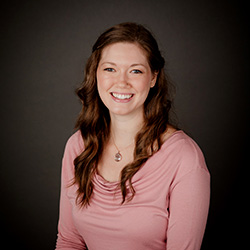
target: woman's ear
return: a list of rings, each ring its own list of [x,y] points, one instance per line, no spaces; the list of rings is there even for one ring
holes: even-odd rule
[[[155,72],[152,74],[152,78],[150,86],[152,89],[155,85],[157,80],[158,72],[159,71]]]

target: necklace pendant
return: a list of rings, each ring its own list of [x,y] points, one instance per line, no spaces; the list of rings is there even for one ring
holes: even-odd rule
[[[114,158],[116,162],[118,162],[122,160],[122,156],[119,151],[115,154],[115,158]]]

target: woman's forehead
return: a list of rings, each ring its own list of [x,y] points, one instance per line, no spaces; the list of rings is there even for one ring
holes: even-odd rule
[[[148,59],[145,50],[142,49],[137,43],[119,42],[118,43],[114,43],[107,46],[102,50],[101,58],[100,63],[103,63],[107,62],[115,64],[128,64],[132,65],[133,64],[137,64],[148,65]]]

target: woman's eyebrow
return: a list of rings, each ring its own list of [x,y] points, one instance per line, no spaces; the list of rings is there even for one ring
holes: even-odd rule
[[[106,64],[108,64],[116,66],[116,64],[112,62],[105,62],[101,63],[101,65]]]
[[[132,64],[130,67],[140,66],[147,67],[143,64],[139,63],[134,63],[136,64]]]

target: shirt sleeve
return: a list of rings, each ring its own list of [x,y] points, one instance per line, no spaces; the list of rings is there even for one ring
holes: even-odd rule
[[[206,224],[208,213],[210,197],[210,175],[207,169],[201,151],[197,161],[197,156],[192,157],[189,156],[187,160],[182,162],[183,165],[192,164],[194,168],[177,178],[173,183],[170,193],[169,216],[169,223],[167,233],[167,239],[166,250],[199,250],[201,246]]]
[[[73,161],[76,156],[76,152],[74,152],[72,145],[73,143],[71,138],[66,145],[63,159],[62,164],[61,184],[60,207],[58,227],[58,232],[56,246],[56,250],[80,250],[87,249],[82,236],[78,232],[74,224],[72,216],[72,205],[67,195],[68,188],[74,176],[74,166]]]

